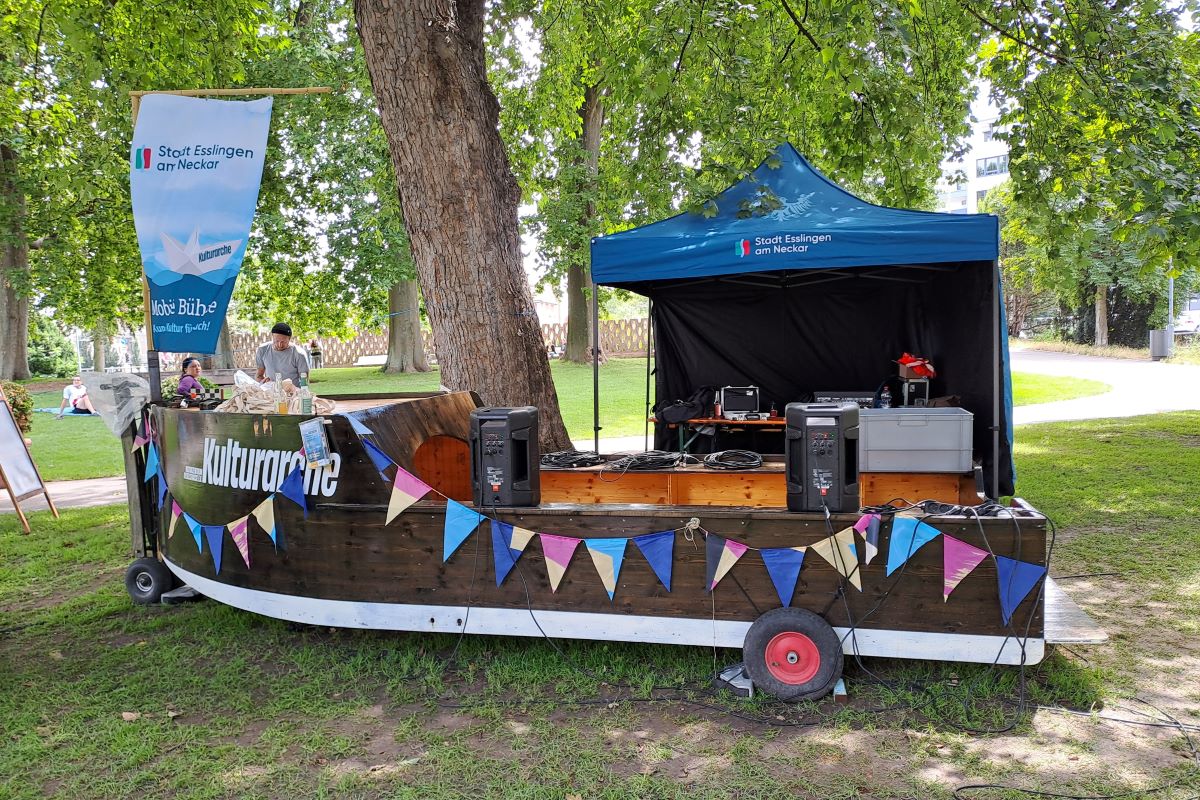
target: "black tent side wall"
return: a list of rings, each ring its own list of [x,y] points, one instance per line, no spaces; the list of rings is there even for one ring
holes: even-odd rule
[[[986,485],[991,488],[996,356],[994,332],[994,261],[923,267],[868,268],[833,272],[814,270],[782,276],[739,276],[702,281],[657,282],[625,286],[653,299],[657,402],[683,399],[701,385],[758,385],[764,408],[774,401],[781,413],[784,405],[823,390],[873,391],[884,379],[897,373],[893,361],[906,351],[931,358],[940,373],[931,386],[932,396],[956,394],[974,415],[974,451],[984,461]],[[999,485],[1001,494],[1012,493],[1011,461],[1006,435],[1001,436]],[[656,448],[676,449],[676,436],[661,424],[656,431]]]

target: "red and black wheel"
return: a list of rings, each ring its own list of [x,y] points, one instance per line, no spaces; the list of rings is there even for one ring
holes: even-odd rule
[[[764,614],[754,622],[747,633],[743,647],[744,666],[755,687],[781,700],[789,702],[818,699],[832,691],[843,670],[843,650],[837,634],[825,620],[811,611],[795,608],[778,608]]]

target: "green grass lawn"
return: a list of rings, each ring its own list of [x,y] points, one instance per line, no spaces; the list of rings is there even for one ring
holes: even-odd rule
[[[32,430],[27,436],[33,443],[30,450],[44,480],[48,481],[103,477],[123,474],[124,464],[118,439],[112,435],[100,417],[83,417],[69,416],[60,420],[47,413],[34,413]],[[58,407],[61,400],[61,392],[43,392],[33,394],[35,407]]]
[[[34,458],[46,481],[119,475],[124,469],[117,439],[112,436],[99,418],[55,420],[50,414],[35,414],[32,435]],[[600,414],[602,438],[641,435],[645,427],[646,367],[645,359],[612,359],[600,371]],[[313,390],[318,394],[437,391],[440,373],[394,375],[381,373],[376,367],[326,368],[313,373]],[[564,422],[572,439],[585,440],[593,436],[593,395],[591,366],[554,361],[552,368]],[[1013,375],[1015,406],[1105,392],[1108,385],[1091,381],[1017,373]],[[57,407],[62,394],[55,392],[34,394],[36,407]]]
[[[1111,386],[1099,381],[1068,377],[1049,376],[1033,373],[1012,373],[1013,389],[1013,406],[1020,406],[1066,400],[1105,393],[1111,390]]]
[[[33,514],[34,535],[22,535],[13,515],[0,516],[0,794],[5,800],[141,798],[571,798],[948,798],[957,784],[996,782],[1076,795],[1131,793],[1180,777],[1182,785],[1153,797],[1177,800],[1197,794],[1200,783],[1187,775],[1187,749],[1171,730],[1127,729],[1042,712],[1005,735],[977,736],[957,726],[1002,727],[1012,718],[1017,669],[876,659],[846,666],[852,702],[785,705],[708,694],[708,673],[739,656],[701,648],[441,636],[297,627],[209,602],[173,607],[134,607],[125,595],[121,576],[130,558],[125,510],[108,507]],[[1033,703],[1101,708],[1120,716],[1130,694],[1143,693],[1193,724],[1200,706],[1200,550],[1195,545],[1195,497],[1200,496],[1200,412],[1024,427],[1016,449],[1020,493],[1060,523],[1052,574],[1117,573],[1063,582],[1113,634],[1108,645],[1063,650],[1024,672]],[[972,798],[1018,797],[974,792]]]

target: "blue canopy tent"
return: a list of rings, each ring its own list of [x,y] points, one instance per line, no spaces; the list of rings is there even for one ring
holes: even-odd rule
[[[993,498],[1013,492],[1011,405],[1007,341],[997,262],[999,245],[998,219],[990,215],[956,215],[895,209],[870,204],[833,184],[786,142],[774,150],[749,176],[718,195],[702,214],[690,213],[592,240],[592,278],[596,284],[629,289],[651,298],[658,401],[685,398],[702,385],[758,385],[766,402],[782,404],[805,399],[820,390],[872,390],[896,370],[893,361],[906,351],[930,358],[938,369],[932,395],[956,395],[975,418],[975,450],[984,467],[985,484]],[[660,425],[655,440],[665,447],[669,433]]]

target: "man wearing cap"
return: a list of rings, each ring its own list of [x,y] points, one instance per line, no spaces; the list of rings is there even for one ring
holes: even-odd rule
[[[283,380],[291,379],[294,384],[298,384],[300,374],[309,372],[308,360],[302,349],[291,344],[292,330],[288,324],[280,322],[274,325],[271,331],[271,342],[259,347],[256,354],[257,373],[256,378],[260,383],[274,380],[276,374],[280,374]]]

